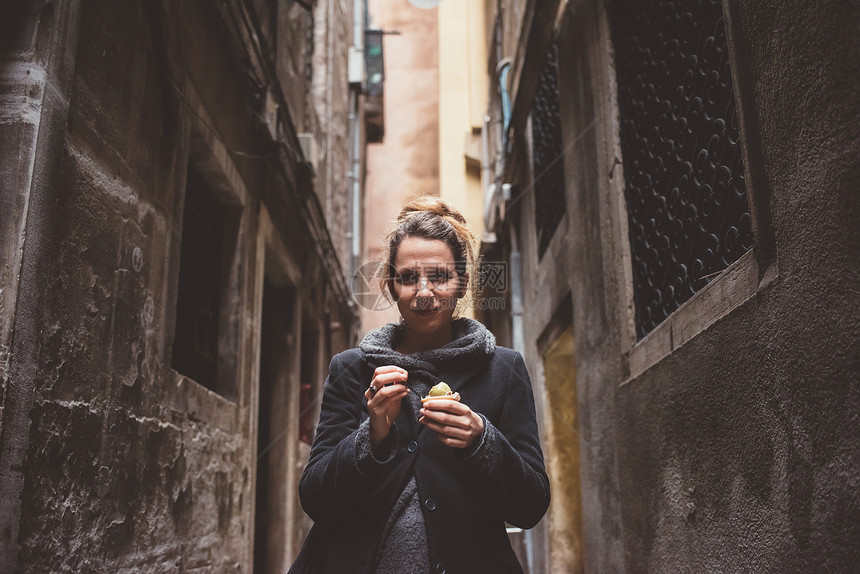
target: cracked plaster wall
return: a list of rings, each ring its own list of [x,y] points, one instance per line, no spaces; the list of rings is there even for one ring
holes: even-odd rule
[[[537,343],[551,328],[555,312],[570,293],[576,352],[576,377],[580,449],[586,572],[854,572],[860,560],[860,434],[856,431],[860,407],[860,297],[858,172],[857,30],[860,14],[855,2],[726,1],[732,20],[738,92],[743,94],[747,178],[758,225],[752,294],[721,313],[700,313],[707,305],[676,311],[696,331],[646,367],[634,369],[634,342],[627,291],[630,261],[624,245],[623,194],[612,159],[619,156],[611,49],[604,1],[571,3],[558,24],[561,110],[566,150],[567,212],[543,259],[538,260],[529,174],[518,174],[516,207],[507,217],[518,229],[524,263],[526,355],[538,395],[542,394],[544,371]],[[710,301],[713,291],[696,295],[698,303]],[[731,292],[731,282],[716,284]],[[558,416],[545,408],[543,418]]]
[[[251,193],[246,199],[246,219],[239,231],[236,293],[232,296],[235,356],[236,396],[228,400],[178,375],[170,367],[184,178],[194,130],[213,130],[226,147],[264,154],[246,79],[224,39],[215,11],[172,2],[122,3],[100,0],[80,4],[79,36],[62,154],[49,158],[59,173],[52,209],[57,215],[45,261],[45,285],[21,285],[21,289],[44,289],[44,304],[38,314],[40,352],[36,360],[35,389],[24,466],[17,565],[21,573],[108,572],[250,572],[252,563],[255,453],[253,372],[255,317],[253,278],[257,277],[256,220],[261,196],[266,197],[283,237],[294,238],[298,264],[304,267],[313,252],[294,210],[283,205],[283,177],[260,168],[259,160],[232,155],[238,176]],[[193,85],[199,100],[181,89],[183,80]],[[339,301],[325,301],[335,318]],[[14,232],[4,217],[4,237]],[[346,125],[346,117],[336,117],[340,129]],[[19,197],[4,191],[3,199]]]

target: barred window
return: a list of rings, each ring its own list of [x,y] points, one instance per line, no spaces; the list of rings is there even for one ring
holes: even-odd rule
[[[621,142],[633,270],[636,336],[645,336],[713,278],[752,247],[753,237],[744,181],[744,171],[722,8],[720,0],[651,0],[618,0],[612,4],[611,20],[615,50]]]
[[[539,254],[542,258],[565,212],[566,206],[562,140],[557,81],[557,60],[555,44],[549,50],[532,106],[531,115],[534,191]]]
[[[177,298],[175,334],[171,366],[177,371],[212,390],[217,390],[218,349],[222,285],[224,278],[226,208],[221,204],[193,164],[189,163],[183,217],[179,282]]]

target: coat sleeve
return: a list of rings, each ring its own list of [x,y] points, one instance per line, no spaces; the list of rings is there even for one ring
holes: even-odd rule
[[[359,360],[339,354],[332,359],[324,386],[320,417],[309,460],[300,480],[299,487],[300,500],[305,511],[315,522],[323,522],[342,518],[352,512],[362,512],[361,501],[366,499],[365,494],[375,475],[390,459],[381,461],[369,456],[360,456],[357,444],[360,440],[362,413],[365,408],[363,393],[368,382],[361,381],[361,368]]]
[[[533,528],[546,513],[550,500],[549,480],[545,468],[539,437],[532,386],[522,356],[516,352],[509,371],[510,377],[505,386],[503,407],[494,424],[488,421],[484,436],[478,449],[463,460],[475,478],[488,484],[493,490],[505,521],[520,528]]]

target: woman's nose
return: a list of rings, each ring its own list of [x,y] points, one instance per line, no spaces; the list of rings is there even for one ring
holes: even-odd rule
[[[417,294],[424,296],[433,296],[428,281],[427,277],[422,276],[419,281],[417,290]]]

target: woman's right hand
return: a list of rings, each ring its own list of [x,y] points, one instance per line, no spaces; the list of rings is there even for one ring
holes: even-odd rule
[[[370,421],[370,437],[372,446],[375,450],[390,433],[391,425],[400,413],[401,401],[409,392],[405,384],[408,374],[406,370],[393,365],[389,365],[376,368],[370,385],[365,394]]]

